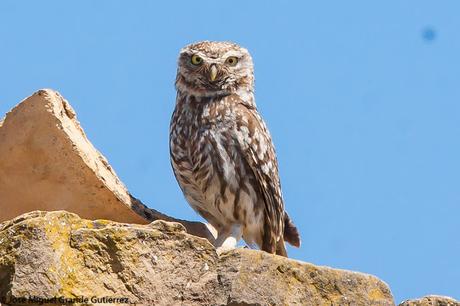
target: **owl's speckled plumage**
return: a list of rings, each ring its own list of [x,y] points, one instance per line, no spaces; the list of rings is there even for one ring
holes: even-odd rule
[[[180,51],[176,83],[177,94],[176,105],[172,118],[170,129],[170,149],[172,166],[178,182],[189,204],[217,230],[216,247],[232,248],[241,237],[250,245],[256,245],[264,251],[286,256],[284,241],[296,246],[300,246],[300,238],[296,228],[285,211],[278,172],[278,165],[274,148],[269,132],[256,107],[253,90],[254,83],[252,58],[247,50],[233,43],[204,41],[187,46]]]

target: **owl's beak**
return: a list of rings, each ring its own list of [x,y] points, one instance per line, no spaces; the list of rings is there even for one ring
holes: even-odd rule
[[[217,76],[218,71],[216,65],[214,64],[212,64],[210,68],[210,77],[209,75],[211,82],[215,81],[215,80]]]

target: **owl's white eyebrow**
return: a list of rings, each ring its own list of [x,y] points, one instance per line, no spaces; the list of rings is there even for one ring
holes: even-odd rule
[[[242,57],[243,55],[241,53],[231,50],[233,51],[229,51],[225,53],[222,57],[226,58],[230,56]]]
[[[244,56],[244,54],[242,54],[233,50],[229,51],[225,53],[221,56],[215,57],[211,57],[204,53],[200,51],[195,51],[189,52],[191,51],[187,50],[188,51],[183,53],[189,56],[190,56],[195,54],[201,57],[215,60],[216,59],[222,58],[226,58],[230,56],[234,56],[239,57],[239,58]]]
[[[188,56],[197,55],[203,58],[209,58],[205,53],[198,51],[187,51],[182,54],[184,54]]]

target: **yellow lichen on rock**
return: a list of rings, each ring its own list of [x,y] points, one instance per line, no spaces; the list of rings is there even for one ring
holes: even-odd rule
[[[0,224],[0,298],[6,301],[31,295],[43,298],[58,297],[124,297],[132,303],[163,305],[309,305],[341,305],[348,302],[365,305],[393,305],[391,293],[386,285],[376,278],[368,275],[316,266],[254,250],[238,249],[223,254],[220,258],[211,244],[205,239],[189,235],[181,224],[162,221],[156,221],[149,225],[126,224],[103,220],[85,220],[72,213],[58,211],[54,212],[32,212]]]
[[[450,297],[445,296],[433,295],[429,295],[418,299],[407,300],[398,305],[401,306],[460,306],[460,301],[456,301],[456,300]]]
[[[266,305],[345,305],[349,304],[368,305],[393,305],[391,293],[386,284],[373,276],[342,270],[333,269],[326,267],[321,267],[277,256],[273,256],[263,252],[257,252],[242,249],[225,254],[220,258],[220,268],[224,272],[221,278],[222,282],[230,282],[232,287],[231,298],[237,303],[242,303],[241,296],[245,302]]]

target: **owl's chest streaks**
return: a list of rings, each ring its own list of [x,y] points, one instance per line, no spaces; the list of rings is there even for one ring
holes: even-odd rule
[[[241,198],[245,197],[246,201],[251,192],[245,183],[250,181],[251,177],[248,173],[248,167],[239,153],[241,149],[240,145],[235,136],[238,127],[234,107],[226,101],[209,101],[208,103],[196,105],[191,104],[183,105],[178,104],[173,119],[176,125],[171,127],[171,150],[173,166],[180,184],[187,198],[194,208],[198,210],[203,209],[207,211],[215,207],[214,215],[223,215],[238,220],[239,216],[238,205]],[[245,195],[239,194],[242,189]]]
[[[224,173],[229,171],[225,163],[231,160],[230,156],[236,155],[231,152],[232,147],[236,145],[233,139],[233,131],[235,127],[235,115],[230,104],[224,100],[210,101],[200,101],[201,103],[194,101],[181,104],[179,102],[175,112],[175,126],[172,126],[171,131],[172,140],[171,144],[174,148],[173,152],[183,161],[188,162],[188,169],[200,178],[206,176],[204,172],[210,172],[209,166],[216,166],[215,170]]]

